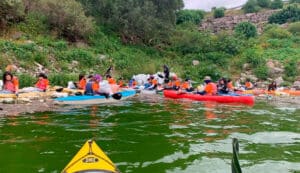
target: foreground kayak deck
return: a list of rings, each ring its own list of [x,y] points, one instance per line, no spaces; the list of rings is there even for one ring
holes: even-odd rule
[[[95,142],[96,141],[88,140],[82,147],[78,152],[72,159],[64,169],[62,173],[91,173],[91,172],[96,173],[119,173],[119,172],[114,164],[110,159],[101,149]]]
[[[170,90],[164,90],[164,92],[163,92],[165,97],[175,99],[187,99],[199,101],[210,101],[222,103],[241,103],[251,105],[253,105],[255,101],[254,96],[227,96],[223,95],[221,96],[215,95],[217,96],[206,95],[202,95],[190,93],[178,93],[178,91]]]
[[[133,96],[137,93],[133,90],[127,90],[125,91],[119,92],[122,96],[120,100],[109,97],[108,99],[103,96],[90,96],[86,95],[80,96],[73,96],[63,97],[55,99],[55,103],[58,104],[77,104],[75,105],[84,104],[95,104],[110,103],[117,102]]]

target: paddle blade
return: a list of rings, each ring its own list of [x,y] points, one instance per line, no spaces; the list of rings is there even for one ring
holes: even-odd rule
[[[116,93],[112,95],[112,98],[117,99],[115,100],[120,100],[122,98],[122,94],[120,93]]]

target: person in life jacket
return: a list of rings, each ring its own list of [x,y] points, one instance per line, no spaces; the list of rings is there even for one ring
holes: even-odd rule
[[[192,92],[194,90],[191,84],[191,82],[189,78],[187,78],[183,83],[181,86],[181,89],[187,91],[188,92]]]
[[[7,71],[3,75],[3,91],[0,92],[3,93],[16,93],[14,94],[18,95],[19,85],[18,79],[11,74],[11,73]]]
[[[274,91],[278,88],[277,87],[276,81],[272,81],[272,83],[268,85],[268,91]]]
[[[107,98],[109,98],[109,93],[101,93],[100,90],[100,83],[102,80],[102,79],[101,75],[97,74],[96,74],[92,77],[93,78],[89,80],[86,85],[84,94],[87,95],[93,96],[94,95],[102,95],[106,97]]]
[[[210,76],[206,76],[204,79],[205,84],[206,84],[204,88],[204,91],[200,92],[198,92],[198,94],[205,95],[216,95],[217,91],[217,87],[215,83],[212,82]]]
[[[129,82],[128,86],[131,88],[136,88],[137,84],[137,82],[133,77]]]
[[[175,90],[179,90],[181,86],[181,84],[180,80],[177,76],[173,76],[172,79],[172,81],[169,81],[168,85],[167,83],[167,87],[172,89]]]
[[[228,79],[227,82],[227,87],[229,91],[229,92],[233,92],[234,91],[234,87],[231,79]]]
[[[254,88],[253,84],[251,83],[250,79],[247,79],[245,83],[245,88],[246,90],[250,90]]]
[[[80,74],[79,77],[79,81],[77,85],[77,88],[80,89],[85,89],[87,82],[87,81],[84,75],[82,74]]]
[[[153,90],[157,88],[158,84],[157,78],[156,80],[153,75],[152,77],[151,75],[150,80],[150,87],[146,88],[149,90]]]
[[[106,80],[107,80],[109,84],[116,84],[116,80],[109,75],[106,75]]]
[[[119,87],[124,87],[124,82],[122,77],[121,76],[118,80],[118,83]]]
[[[36,84],[35,83],[35,87],[39,90],[37,91],[43,91],[45,92],[49,87],[49,82],[48,78],[44,73],[40,73],[38,77],[38,80]]]
[[[221,78],[218,82],[217,87],[218,94],[228,94],[229,92],[229,90],[227,86],[227,80],[225,78]]]

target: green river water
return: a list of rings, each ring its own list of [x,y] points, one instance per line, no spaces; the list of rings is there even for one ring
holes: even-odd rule
[[[34,114],[15,117],[0,118],[0,173],[29,173],[42,172],[57,173],[62,170],[84,143],[88,139],[94,138],[97,143],[107,154],[123,173],[131,172],[138,173],[231,173],[230,165],[232,154],[232,138],[237,137],[240,142],[240,163],[244,173],[284,173],[300,171],[300,110],[292,107],[274,107],[264,103],[258,103],[253,107],[238,105],[227,105],[212,103],[204,103],[185,101],[166,100],[159,98],[141,100],[134,99],[111,105],[76,107],[65,106],[54,112]]]

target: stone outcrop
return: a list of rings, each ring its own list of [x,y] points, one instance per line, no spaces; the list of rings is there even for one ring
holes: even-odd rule
[[[209,30],[215,33],[216,33],[223,30],[233,30],[236,24],[238,24],[242,22],[250,22],[256,25],[258,32],[261,33],[263,29],[263,27],[268,21],[269,16],[278,11],[276,10],[269,10],[269,11],[257,13],[251,13],[238,15],[234,15],[226,16],[221,18],[217,18],[215,19],[211,17],[204,20],[201,24],[199,28],[199,30]]]

